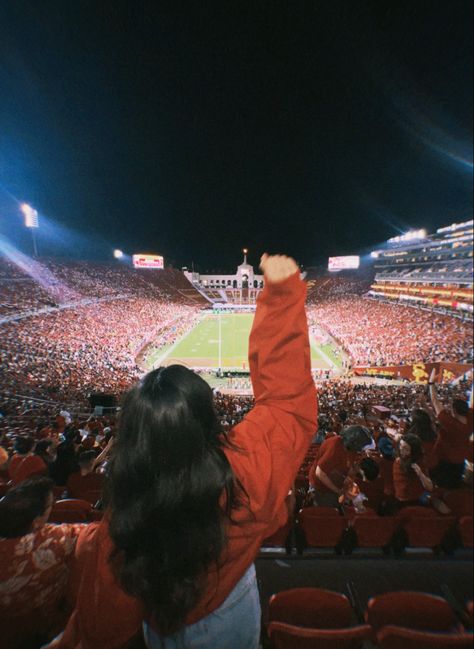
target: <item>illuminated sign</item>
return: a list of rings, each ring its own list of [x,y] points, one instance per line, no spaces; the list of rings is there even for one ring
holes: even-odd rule
[[[336,272],[342,270],[355,269],[359,268],[360,262],[360,256],[341,256],[339,257],[330,257],[328,263],[328,270],[332,272]]]
[[[150,254],[133,254],[133,266],[136,268],[163,269],[164,267],[164,260],[162,256]]]

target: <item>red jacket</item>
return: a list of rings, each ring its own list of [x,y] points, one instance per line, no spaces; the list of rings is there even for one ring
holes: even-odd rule
[[[280,525],[287,495],[317,427],[317,397],[310,370],[310,350],[305,310],[306,287],[297,273],[280,284],[267,284],[260,296],[249,342],[250,369],[256,402],[254,409],[230,432],[230,441],[240,450],[226,449],[226,454],[235,474],[244,487],[249,499],[249,509],[243,508],[233,512],[235,524],[230,524],[227,531],[228,543],[218,575],[213,570],[209,573],[207,590],[196,609],[188,616],[187,623],[191,624],[206,616],[221,605],[256,557],[262,540],[274,532]],[[143,618],[140,604],[122,593],[119,599],[114,593],[120,588],[112,577],[108,560],[112,544],[103,541],[107,536],[104,521],[94,534],[89,534],[87,563],[94,566],[94,581],[80,584],[76,608],[60,647],[66,649],[116,649],[138,629]],[[102,612],[100,602],[113,602],[113,615],[117,621],[113,638],[108,635],[112,621],[110,616],[105,616],[106,624],[101,624]],[[124,631],[119,635],[116,630],[121,624]],[[84,575],[91,573],[85,565]]]

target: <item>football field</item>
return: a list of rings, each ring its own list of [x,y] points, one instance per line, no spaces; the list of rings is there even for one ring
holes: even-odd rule
[[[190,332],[164,353],[162,349],[149,356],[147,363],[149,369],[157,365],[168,365],[174,363],[184,364],[189,367],[234,369],[235,370],[248,370],[248,339],[253,320],[254,314],[223,314],[219,315],[207,314]],[[317,368],[329,369],[332,365],[330,350],[322,348],[312,343],[311,347],[312,367]]]

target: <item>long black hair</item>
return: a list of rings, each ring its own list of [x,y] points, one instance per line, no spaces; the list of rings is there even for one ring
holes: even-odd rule
[[[411,450],[409,458],[402,458],[399,452],[401,469],[406,473],[409,473],[413,471],[412,466],[413,463],[419,463],[424,458],[424,451],[421,439],[416,435],[412,433],[407,433],[401,437],[399,441],[399,447],[401,441],[402,441],[409,445]]]
[[[150,372],[124,398],[106,488],[107,499],[110,510],[110,533],[116,549],[113,558],[121,584],[127,592],[141,599],[149,613],[153,613],[159,629],[165,635],[171,634],[184,625],[187,614],[195,607],[206,586],[206,573],[211,566],[216,567],[226,543],[226,525],[233,509],[239,507],[239,488],[224,452],[227,443],[221,426],[214,410],[212,392],[208,384],[196,374],[183,366],[173,365]]]
[[[436,440],[437,436],[432,423],[429,413],[422,409],[415,409],[412,414],[412,420],[410,426],[406,432],[408,433],[417,435],[423,442],[430,442]]]

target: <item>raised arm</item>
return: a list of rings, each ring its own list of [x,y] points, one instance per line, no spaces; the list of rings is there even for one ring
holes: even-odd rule
[[[261,266],[265,274],[265,287],[259,297],[249,343],[249,354],[251,375],[256,403],[244,420],[231,431],[230,439],[242,452],[229,452],[234,470],[245,488],[250,500],[250,507],[258,521],[262,523],[271,519],[282,506],[317,427],[317,405],[316,392],[310,369],[310,350],[305,310],[306,287],[300,276],[296,262],[285,257],[270,257],[263,255]]]
[[[249,341],[249,357],[251,377],[257,405],[271,404],[288,412],[295,412],[311,421],[312,432],[315,432],[316,424],[315,389],[311,374],[310,347],[305,309],[306,287],[299,274],[299,270],[294,260],[281,256],[273,256],[263,255],[261,265],[265,278],[265,287],[260,296]],[[310,391],[313,398],[307,397]]]
[[[434,367],[429,378],[429,392],[432,405],[437,417],[443,409],[443,405],[438,398],[436,389],[435,384],[436,370]]]

